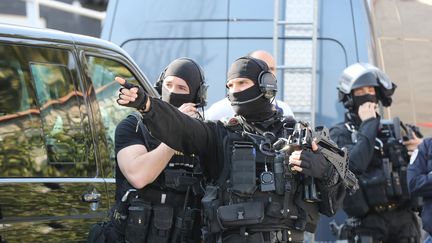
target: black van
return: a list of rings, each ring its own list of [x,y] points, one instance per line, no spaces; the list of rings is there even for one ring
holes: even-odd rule
[[[103,219],[114,200],[114,160],[113,139],[116,124],[132,110],[115,104],[119,86],[113,81],[115,76],[125,77],[131,82],[142,85],[150,94],[156,95],[146,78],[126,52],[112,43],[94,38],[57,31],[0,25],[0,242],[43,242],[82,241],[86,239],[90,225]]]

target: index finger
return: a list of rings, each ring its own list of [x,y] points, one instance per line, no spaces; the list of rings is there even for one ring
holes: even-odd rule
[[[318,149],[318,145],[316,143],[316,138],[314,138],[312,142],[312,149],[313,151],[317,151]]]
[[[120,77],[115,77],[115,79],[119,84],[125,88],[130,89],[136,86],[134,86],[134,85],[128,82],[124,79]]]

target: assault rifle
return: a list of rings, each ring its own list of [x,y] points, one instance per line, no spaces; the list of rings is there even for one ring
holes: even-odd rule
[[[419,127],[411,124],[404,123],[400,121],[399,117],[395,117],[394,119],[388,120],[381,119],[380,122],[380,128],[379,137],[383,139],[384,141],[382,142],[389,142],[385,139],[391,138],[402,144],[402,141],[406,141],[414,138],[413,133],[419,138],[423,138],[423,135],[420,130]]]
[[[319,146],[319,150],[328,161],[334,166],[341,177],[346,188],[352,193],[356,191],[359,188],[358,181],[354,174],[348,169],[348,154],[346,148],[341,149],[330,139],[328,127],[318,127],[313,130],[310,127],[308,123],[300,121],[296,123],[293,133],[286,138],[279,138],[277,142],[273,146],[281,152],[291,153],[296,150],[312,150],[312,140]]]

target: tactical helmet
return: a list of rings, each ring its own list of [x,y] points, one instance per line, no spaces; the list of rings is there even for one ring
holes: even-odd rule
[[[377,99],[381,101],[382,105],[386,107],[391,105],[392,101],[391,97],[397,87],[386,74],[376,67],[370,64],[366,63],[355,63],[346,68],[343,72],[340,78],[338,87],[339,93],[339,101],[343,103],[345,107],[349,109],[353,107],[352,94],[353,90],[361,87],[370,86],[376,87],[376,91]]]

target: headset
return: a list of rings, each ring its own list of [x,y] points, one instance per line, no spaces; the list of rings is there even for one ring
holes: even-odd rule
[[[258,65],[261,69],[262,70],[258,76],[258,84],[261,91],[265,98],[270,99],[268,100],[272,99],[276,96],[277,90],[277,80],[273,73],[271,73],[266,63],[265,62],[258,59],[252,57],[246,56],[245,59],[251,60]]]
[[[195,100],[193,101],[196,105],[196,107],[202,107],[206,106],[207,102],[207,92],[208,86],[205,81],[205,78],[204,73],[201,67],[193,60],[189,58],[182,57],[174,60],[186,60],[194,64],[196,67],[198,71],[200,78],[200,83],[199,87],[197,91]],[[165,74],[169,66],[169,64],[161,73],[158,78],[154,86],[154,87],[161,96],[162,92],[162,88],[164,77],[165,79]]]

